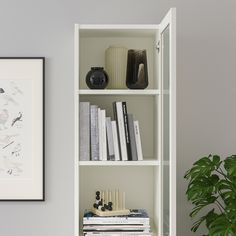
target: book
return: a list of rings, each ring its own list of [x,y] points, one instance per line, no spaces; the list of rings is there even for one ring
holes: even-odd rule
[[[101,114],[101,143],[102,153],[101,160],[106,161],[107,159],[107,145],[106,130],[106,111],[104,110],[100,110]]]
[[[123,216],[118,216],[102,217],[97,215],[90,211],[85,212],[83,219],[83,233],[88,236],[91,235],[101,235],[108,236],[115,235],[113,236],[122,235],[142,235],[151,236],[150,219],[146,210],[144,209],[131,209],[129,215]]]
[[[91,224],[95,225],[96,224],[134,224],[149,225],[150,223],[150,219],[146,210],[144,209],[132,209],[130,214],[127,216],[117,216],[105,217],[101,217],[96,215],[91,212],[85,212],[83,219],[83,223],[84,225]]]
[[[117,122],[115,121],[111,121],[112,133],[113,139],[114,149],[115,161],[119,161],[120,159],[119,143],[118,142],[117,126]]]
[[[91,160],[94,161],[98,161],[99,159],[99,137],[98,120],[98,106],[94,105],[91,105],[90,108],[90,131],[91,149]]]
[[[125,137],[126,144],[127,150],[127,157],[130,162],[132,159],[131,146],[130,139],[130,135],[128,125],[128,120],[127,109],[126,102],[122,102],[123,117],[124,121]]]
[[[134,224],[119,224],[107,225],[103,224],[97,225],[99,224],[93,225],[94,224],[90,224],[88,225],[84,225],[83,228],[84,232],[86,229],[87,231],[92,230],[99,231],[99,230],[103,231],[122,230],[134,230],[132,231],[139,230],[141,231],[145,230],[149,230],[150,232],[150,225]]]
[[[138,160],[137,151],[136,142],[135,137],[134,124],[133,114],[128,114],[128,126],[130,138],[131,149],[131,153],[132,159],[133,161],[137,161]]]
[[[107,159],[107,149],[106,132],[106,111],[101,109],[102,108],[98,108],[98,121],[99,139],[99,160],[104,161],[108,160]]]
[[[80,129],[79,136],[79,157],[80,161],[89,161],[90,159],[90,103],[88,102],[80,102],[79,111],[79,125]]]
[[[114,161],[115,159],[114,142],[113,137],[112,124],[111,117],[106,117],[106,126],[107,142],[108,158],[106,159]]]
[[[84,225],[83,228],[83,232],[92,232],[96,231],[107,232],[114,232],[131,231],[146,232],[150,232],[150,226],[142,225],[126,225],[120,224],[122,225]]]
[[[117,122],[117,130],[119,142],[119,148],[121,156],[121,160],[126,161],[128,160],[127,154],[127,150],[125,134],[124,119],[123,115],[122,102],[114,102],[113,105],[113,110],[115,119]]]
[[[103,156],[102,151],[102,121],[101,114],[101,110],[98,106],[98,132],[99,148],[99,155],[98,160],[102,160],[102,154]]]
[[[134,126],[135,138],[137,150],[137,154],[138,158],[139,161],[143,160],[142,147],[141,143],[141,139],[139,127],[139,123],[138,121],[134,121]]]
[[[96,235],[105,236],[118,236],[133,235],[148,236],[152,236],[152,233],[147,233],[139,232],[132,231],[128,232],[121,232],[123,233],[119,232],[86,232],[85,235],[90,236]]]

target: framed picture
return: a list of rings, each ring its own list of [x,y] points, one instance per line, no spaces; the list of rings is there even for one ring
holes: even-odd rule
[[[0,60],[0,200],[9,201],[24,201],[28,200],[35,201],[45,201],[44,180],[44,94],[45,58],[41,57],[1,57]]]

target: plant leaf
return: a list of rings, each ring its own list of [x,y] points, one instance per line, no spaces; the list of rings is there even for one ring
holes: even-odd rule
[[[235,236],[236,234],[236,225],[229,222],[225,215],[223,214],[218,216],[217,216],[215,220],[210,223],[209,228],[209,236]]]
[[[224,167],[230,177],[236,177],[236,155],[231,155],[233,156],[227,157],[224,161]]]
[[[221,194],[221,198],[222,196],[223,200],[227,200],[224,202],[227,204],[228,195],[230,194],[231,196],[231,198],[236,198],[236,188],[235,183],[232,182],[227,179],[222,179],[217,182],[216,186],[217,192],[218,190]],[[227,194],[226,193],[226,192],[232,192]]]
[[[209,230],[209,226],[218,216],[219,215],[215,213],[214,210],[213,208],[211,211],[210,210],[206,216],[206,226]]]
[[[191,229],[191,231],[196,232],[199,227],[202,223],[203,222],[206,220],[206,216],[201,217],[200,219],[193,223],[193,225]]]
[[[214,164],[216,167],[217,169],[219,167],[221,163],[220,156],[216,155],[213,155],[213,160],[212,160]]]
[[[207,178],[203,177],[195,181],[191,182],[187,189],[186,193],[188,197],[188,200],[194,201],[200,198],[206,198],[212,195],[212,193],[214,189],[212,185],[211,186]]]
[[[225,207],[225,212],[227,217],[232,224],[234,221],[236,225],[236,200],[234,197],[233,200],[232,198],[230,202],[229,200],[229,204]]]
[[[211,197],[201,199],[197,201],[196,201],[193,203],[197,205],[193,208],[191,214],[190,212],[190,217],[193,217],[198,214],[199,211],[203,208],[210,204],[214,203],[216,201],[217,197],[215,196],[209,196]]]
[[[190,200],[193,202],[197,201],[200,199],[206,199],[211,197],[214,193],[216,188],[215,187],[215,186],[219,180],[219,177],[215,175],[213,175],[208,177],[202,176],[204,177],[199,177],[193,180],[189,183],[188,188],[186,192],[187,196],[188,196],[188,200]]]
[[[221,192],[221,196],[225,204],[228,205],[232,202],[236,202],[236,197],[234,192],[232,191],[226,191],[222,193]]]
[[[219,167],[220,163],[220,161],[219,156],[215,155],[212,157],[210,154],[208,157],[204,157],[200,159],[194,163],[192,168],[186,172],[184,178],[192,180],[194,180],[199,177],[204,176],[210,176],[213,171]],[[210,159],[212,158],[213,160]]]

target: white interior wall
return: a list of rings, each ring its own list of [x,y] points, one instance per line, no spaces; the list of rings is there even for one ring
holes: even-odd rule
[[[151,0],[147,1],[135,0],[121,0],[117,1],[103,0],[99,1],[91,0],[43,0],[39,1],[21,0],[0,0],[0,56],[46,56],[46,62],[46,195],[46,202],[0,202],[0,236],[19,236],[60,236],[73,236],[73,99],[73,37],[74,23],[158,23],[170,7],[177,6],[177,154],[178,164],[177,168],[178,212],[178,236],[189,236],[194,235],[189,231],[191,223],[188,216],[191,207],[186,201],[185,193],[186,185],[183,179],[184,173],[198,157],[210,153],[229,155],[235,152],[236,129],[235,124],[236,117],[235,102],[236,87],[235,72],[236,34],[235,30],[236,14],[236,0],[221,1],[209,0]]]

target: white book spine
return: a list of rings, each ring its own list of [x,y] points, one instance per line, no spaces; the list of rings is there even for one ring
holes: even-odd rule
[[[131,224],[125,225],[121,224],[123,225],[84,225],[83,228],[85,230],[91,229],[98,230],[103,230],[101,229],[108,230],[123,229],[123,230],[127,229],[134,230],[138,229],[137,230],[141,229],[139,230],[150,230],[150,225],[133,225]]]
[[[92,161],[96,161],[99,160],[99,141],[98,118],[98,107],[95,105],[91,105],[90,108],[90,131],[91,149],[91,159]]]
[[[108,152],[109,160],[115,160],[114,144],[113,136],[112,131],[112,126],[111,117],[107,117],[106,120],[106,124],[107,138]]]
[[[107,161],[107,148],[106,133],[106,111],[104,110],[99,111],[101,112],[101,141],[102,153],[101,160],[106,161]]]
[[[79,136],[79,157],[80,161],[89,161],[90,159],[90,103],[88,102],[80,102],[79,107],[79,125],[80,129]]]
[[[112,128],[112,132],[113,138],[114,147],[115,161],[119,161],[120,159],[119,146],[118,141],[117,130],[117,126],[116,121],[111,121]]]
[[[102,109],[98,108],[98,135],[99,139],[98,137],[99,141],[99,160],[102,160],[102,123],[101,114],[101,110]]]
[[[149,226],[150,222],[149,218],[134,218],[120,217],[108,218],[110,217],[104,218],[101,217],[97,219],[92,218],[88,218],[84,217],[83,222],[84,225],[94,225],[98,224],[99,225],[103,224],[110,225],[114,225],[118,224],[129,225],[133,224],[140,225]]]
[[[106,232],[101,233],[97,232],[85,232],[85,236],[92,236],[96,235],[103,236],[123,236],[128,235],[132,236],[136,235],[141,236],[152,236],[152,234],[150,232],[148,233],[137,232],[133,231],[133,232],[131,231],[129,232],[112,232],[104,233]]]
[[[143,159],[143,155],[142,151],[141,138],[140,134],[139,123],[138,121],[134,121],[134,124],[135,138],[137,150],[138,161],[144,160]]]
[[[121,156],[123,161],[127,161],[128,159],[127,153],[126,138],[125,133],[124,120],[123,113],[122,102],[116,102],[116,109],[117,115],[118,129],[120,141]]]

